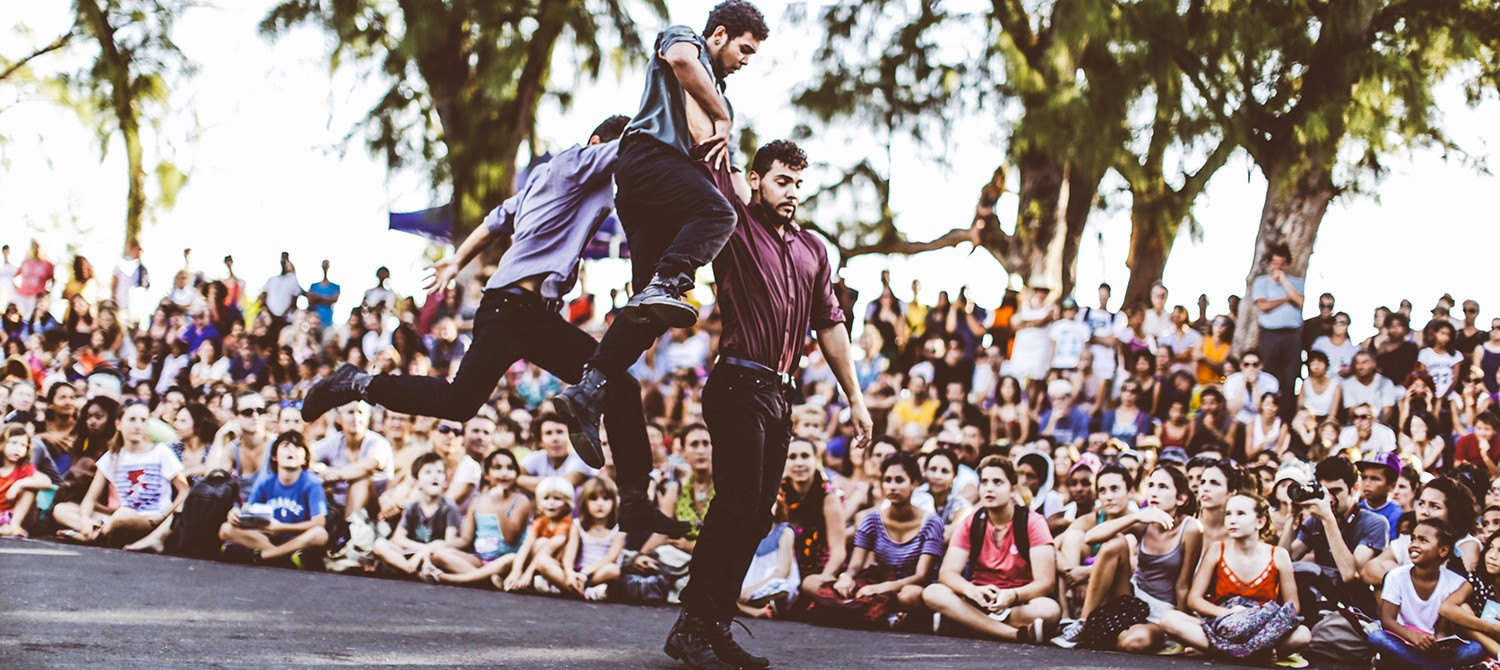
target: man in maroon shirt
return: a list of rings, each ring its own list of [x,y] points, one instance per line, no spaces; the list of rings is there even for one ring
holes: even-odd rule
[[[1476,418],[1473,432],[1458,439],[1455,446],[1455,460],[1459,463],[1471,463],[1483,467],[1491,477],[1500,476],[1500,418],[1490,412],[1485,412]]]
[[[703,413],[714,444],[714,496],[693,554],[690,583],[682,593],[683,612],[666,643],[665,652],[695,668],[765,668],[770,662],[741,650],[729,633],[742,583],[758,544],[768,534],[791,435],[789,392],[810,327],[816,332],[822,352],[850,403],[856,448],[865,448],[871,432],[871,420],[854,376],[845,317],[834,295],[826,249],[822,241],[793,222],[807,159],[803,151],[791,142],[777,140],[759,149],[747,179],[754,193],[748,207],[735,193],[727,168],[710,169],[714,184],[723,192],[737,213],[737,225],[713,265],[723,326],[720,355],[703,389]]]

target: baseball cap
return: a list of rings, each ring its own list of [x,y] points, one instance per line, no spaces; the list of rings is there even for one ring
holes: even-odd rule
[[[1368,467],[1385,467],[1391,471],[1391,479],[1393,480],[1401,474],[1401,463],[1399,457],[1393,452],[1385,452],[1372,455],[1361,460],[1357,463],[1357,467],[1361,468]]]
[[[1188,462],[1189,458],[1185,450],[1181,447],[1174,447],[1163,448],[1158,457],[1158,463],[1162,463],[1175,464],[1180,466],[1184,465]]]
[[[1277,472],[1273,483],[1273,487],[1283,480],[1289,480],[1294,482],[1303,486],[1307,486],[1311,483],[1312,477],[1312,473],[1311,469],[1307,464],[1297,461],[1292,461],[1282,465]]]

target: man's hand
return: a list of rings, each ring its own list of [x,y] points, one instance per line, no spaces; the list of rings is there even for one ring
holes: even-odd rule
[[[1412,631],[1407,641],[1414,647],[1422,651],[1427,651],[1433,646],[1435,639],[1432,635],[1420,632]]]
[[[232,508],[228,514],[227,519],[231,526],[236,527],[241,527],[241,517],[240,510],[237,506],[236,508]]]
[[[457,265],[457,254],[447,256],[427,268],[428,275],[425,280],[423,290],[428,293],[448,288],[453,284],[459,269]]]
[[[705,161],[715,169],[722,168],[728,153],[728,145],[731,122],[726,120],[715,120],[713,124],[714,134],[703,141],[700,145],[708,147],[704,157]]]
[[[1314,517],[1327,524],[1330,522],[1336,522],[1330,503],[1325,492],[1324,497],[1300,503],[1306,511]]]
[[[853,448],[864,450],[864,456],[868,458],[872,449],[873,421],[867,408],[862,401],[851,404],[851,421],[856,431]]]

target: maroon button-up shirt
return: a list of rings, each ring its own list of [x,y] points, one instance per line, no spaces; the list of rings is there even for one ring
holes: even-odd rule
[[[771,221],[761,219],[757,209],[745,206],[735,192],[727,167],[709,169],[711,178],[735,210],[738,220],[733,233],[713,264],[722,324],[720,350],[725,355],[751,360],[781,372],[794,372],[811,329],[821,329],[846,321],[833,290],[826,248],[816,236],[792,224],[782,234]]]

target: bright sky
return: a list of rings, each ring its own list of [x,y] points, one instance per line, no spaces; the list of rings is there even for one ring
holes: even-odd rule
[[[191,174],[174,210],[160,212],[141,237],[158,289],[165,289],[185,247],[194,248],[194,266],[218,275],[223,254],[234,253],[239,274],[255,288],[274,272],[279,251],[290,251],[304,285],[316,281],[318,261],[327,257],[346,293],[342,313],[372,284],[375,267],[389,265],[397,291],[412,293],[419,287],[425,240],[386,230],[386,213],[436,205],[422,174],[390,173],[357,144],[342,156],[336,147],[378,92],[378,83],[361,81],[352,68],[330,73],[324,36],[303,28],[271,44],[257,33],[256,25],[273,2],[241,0],[189,11],[177,28],[176,41],[199,68],[197,78],[177,91],[175,108],[196,112],[198,134],[179,148],[179,161]],[[1418,326],[1441,293],[1480,300],[1485,320],[1500,313],[1500,282],[1493,281],[1493,244],[1500,219],[1493,202],[1500,180],[1429,151],[1390,160],[1391,173],[1376,189],[1380,195],[1336,201],[1324,221],[1306,284],[1310,295],[1330,290],[1353,316],[1356,336],[1368,334],[1371,309],[1408,297],[1416,306]],[[94,136],[70,112],[0,87],[0,91],[0,238],[19,250],[35,235],[58,261],[82,252],[106,275],[122,245],[125,184],[123,153],[115,140],[102,160]],[[1252,162],[1239,154],[1214,179],[1195,211],[1205,230],[1201,242],[1182,236],[1165,273],[1171,302],[1192,305],[1200,291],[1211,296],[1211,311],[1223,311],[1226,295],[1243,292],[1265,185]],[[914,239],[926,239],[967,223],[979,188],[1004,152],[994,121],[967,119],[956,123],[948,148],[920,150],[903,140],[893,146],[893,205],[902,228]],[[809,60],[820,39],[806,29],[786,29],[784,0],[761,0],[773,33],[749,67],[729,79],[729,95],[741,120],[752,125],[764,141],[787,133],[804,120],[787,101],[809,73]],[[909,258],[865,257],[851,262],[846,279],[868,299],[878,293],[878,270],[889,269],[903,297],[912,278],[922,278],[925,301],[966,284],[979,305],[995,305],[1007,281],[988,253],[965,246]],[[577,101],[569,111],[547,103],[538,114],[539,134],[554,151],[582,140],[606,113],[632,113],[638,105],[642,75],[635,69],[577,87]],[[1080,252],[1079,293],[1091,305],[1094,286],[1102,279],[1122,290],[1128,278],[1129,211],[1122,207],[1093,215]],[[1440,91],[1447,127],[1476,160],[1490,158],[1500,140],[1500,104],[1492,100],[1471,111],[1453,86]],[[6,3],[0,6],[0,26],[28,25],[43,43],[64,29],[69,19],[67,3]],[[803,143],[815,163],[851,164],[864,155],[884,156],[887,148],[858,133],[829,133],[823,141]],[[672,20],[700,28],[710,4],[700,0],[671,0]],[[626,277],[622,263],[596,267],[591,288],[603,292]],[[181,115],[170,122],[169,135],[194,126]],[[22,41],[6,34],[6,55],[20,53]],[[827,166],[810,173],[809,184],[830,179]],[[572,87],[564,65],[553,88]],[[641,25],[648,41],[658,26]]]

